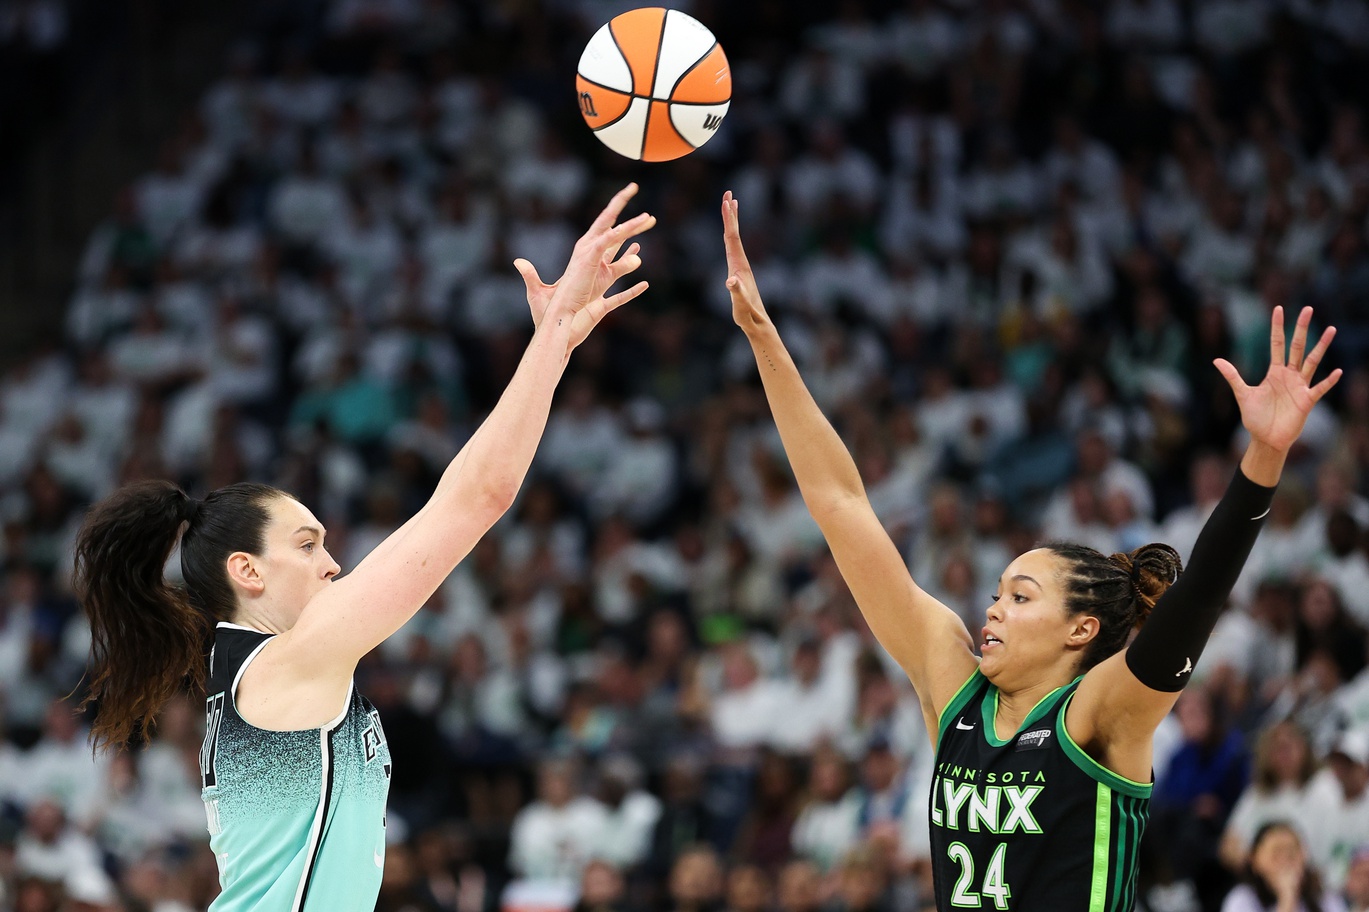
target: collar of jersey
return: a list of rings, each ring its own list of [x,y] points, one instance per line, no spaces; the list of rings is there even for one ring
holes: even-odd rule
[[[1008,739],[998,739],[996,732],[996,716],[999,704],[999,691],[997,687],[992,688],[992,698],[981,702],[984,738],[992,747],[1003,747],[1010,743],[1024,730],[1034,724],[1047,714],[1054,703],[1056,697],[1082,679],[1082,674],[1070,682],[1055,689],[1042,697],[1032,709],[1016,731]]]

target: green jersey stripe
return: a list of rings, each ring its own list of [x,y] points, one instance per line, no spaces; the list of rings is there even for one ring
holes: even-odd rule
[[[1131,850],[1133,857],[1139,857],[1140,846],[1145,827],[1148,821],[1148,805],[1141,801],[1133,800],[1129,802],[1129,810],[1135,824],[1131,832]],[[1127,889],[1125,901],[1123,908],[1128,910],[1134,907],[1139,866],[1133,865],[1127,876]]]
[[[1107,890],[1110,856],[1112,792],[1107,786],[1099,781],[1097,788],[1095,807],[1095,836],[1089,912],[1107,912]]]
[[[1066,728],[1065,720],[1069,704],[1074,694],[1073,691],[1062,703],[1060,708],[1058,729],[1061,735],[1060,742],[1065,753],[1082,771],[1101,784],[1105,784],[1123,794],[1137,798],[1149,798],[1153,789],[1153,784],[1136,782],[1106,768],[1081,748],[1074,740]]]
[[[1121,908],[1120,903],[1123,883],[1126,878],[1128,850],[1130,846],[1129,833],[1131,822],[1124,796],[1115,796],[1116,805],[1115,816],[1117,823],[1117,834],[1114,838],[1116,843],[1117,864],[1112,879],[1112,896],[1110,909],[1117,910]]]

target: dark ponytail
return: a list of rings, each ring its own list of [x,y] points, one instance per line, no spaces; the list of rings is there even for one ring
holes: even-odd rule
[[[261,554],[268,515],[267,502],[282,493],[265,485],[239,484],[220,489],[198,503],[169,481],[149,481],[127,485],[90,509],[76,539],[74,590],[89,619],[92,636],[89,691],[85,703],[99,706],[91,737],[97,748],[126,745],[138,724],[149,725],[163,705],[185,686],[186,678],[198,691],[203,689],[205,655],[213,620],[230,618],[236,602],[226,571],[226,556],[236,551]],[[163,571],[180,536],[185,590],[167,584]]]
[[[1062,559],[1065,565],[1061,580],[1065,590],[1065,610],[1069,615],[1088,614],[1100,619],[1100,631],[1084,650],[1079,670],[1085,671],[1123,649],[1133,631],[1141,627],[1161,596],[1177,579],[1182,570],[1182,559],[1172,547],[1159,543],[1147,544],[1128,553],[1117,553],[1107,556],[1096,550],[1079,544],[1055,542],[1041,546]]]

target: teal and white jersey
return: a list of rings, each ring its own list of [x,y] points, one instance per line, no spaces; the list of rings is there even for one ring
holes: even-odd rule
[[[268,731],[251,726],[235,710],[235,693],[244,670],[273,636],[250,628],[220,622],[211,654],[206,702],[207,724],[200,762],[211,849],[216,854],[222,891],[209,912],[344,912],[373,909],[380,888],[385,852],[385,813],[392,762],[377,710],[351,686],[343,713],[322,728],[294,731]]]

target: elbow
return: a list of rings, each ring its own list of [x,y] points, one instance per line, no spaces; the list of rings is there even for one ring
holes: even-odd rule
[[[814,520],[821,526],[828,518],[838,516],[857,506],[869,504],[863,488],[858,487],[854,489],[837,489],[810,498],[805,496],[805,501]]]
[[[501,518],[512,506],[516,498],[519,486],[515,483],[492,479],[489,483],[481,485],[470,502],[470,507],[491,526]]]

